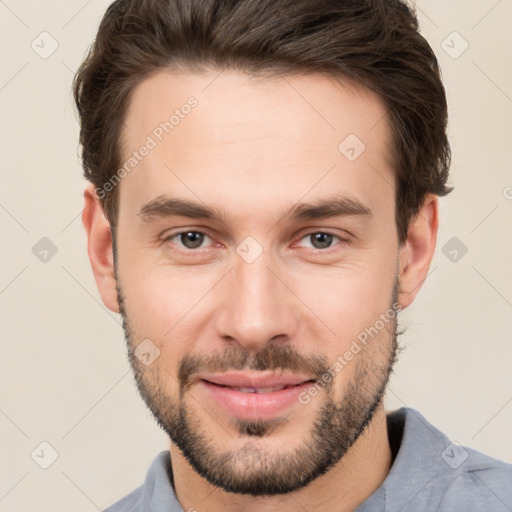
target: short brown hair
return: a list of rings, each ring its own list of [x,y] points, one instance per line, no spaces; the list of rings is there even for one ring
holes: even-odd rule
[[[445,195],[452,189],[446,186],[451,154],[446,132],[447,120],[447,104],[437,59],[427,41],[420,35],[415,11],[401,0],[118,0],[110,5],[101,22],[96,39],[75,76],[73,88],[81,125],[80,136],[84,176],[100,189],[116,172],[121,163],[120,142],[124,117],[132,91],[137,84],[159,69],[202,71],[206,68],[233,69],[253,74],[318,73],[355,80],[377,93],[385,102],[392,139],[391,156],[396,178],[396,221],[400,243],[406,239],[409,221],[418,211],[427,194]],[[118,194],[116,186],[101,202],[112,227],[116,226]]]

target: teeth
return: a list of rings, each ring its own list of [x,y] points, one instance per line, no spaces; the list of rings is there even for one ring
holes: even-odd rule
[[[239,391],[243,393],[256,393],[260,394],[263,393],[267,393],[284,389],[287,386],[278,386],[274,387],[260,388],[236,387],[232,387],[230,388]]]
[[[254,388],[236,387],[232,387],[232,389],[245,393],[255,393],[256,391],[256,389]]]

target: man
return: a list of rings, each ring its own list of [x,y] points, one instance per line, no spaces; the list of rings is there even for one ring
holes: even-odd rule
[[[382,400],[398,351],[397,313],[411,304],[425,280],[435,248],[438,223],[438,197],[448,193],[449,145],[446,136],[447,108],[437,60],[418,28],[414,12],[399,0],[344,1],[340,0],[119,0],[108,7],[95,42],[75,79],[75,97],[80,117],[84,172],[88,180],[83,217],[92,267],[103,303],[123,317],[129,356],[140,394],[170,440],[170,450],[160,453],[150,467],[144,484],[107,510],[114,511],[422,511],[512,511],[512,466],[456,444],[408,407],[386,414]]]

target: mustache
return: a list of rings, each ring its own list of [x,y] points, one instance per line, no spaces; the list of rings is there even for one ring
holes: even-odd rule
[[[286,345],[274,345],[270,344],[258,353],[249,353],[240,348],[232,346],[221,352],[207,355],[193,354],[188,354],[184,356],[179,365],[178,377],[181,389],[186,390],[190,385],[191,377],[198,373],[218,373],[235,370],[276,371],[274,370],[288,371],[292,373],[305,373],[319,379],[328,372],[329,366],[326,359],[319,355],[300,355],[293,347]]]

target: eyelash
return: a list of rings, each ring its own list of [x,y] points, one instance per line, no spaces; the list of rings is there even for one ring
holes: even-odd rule
[[[329,231],[321,230],[317,230],[315,231],[311,231],[303,235],[299,240],[302,240],[315,234],[322,234],[331,236],[336,239],[338,239],[338,243],[334,243],[331,246],[324,249],[312,248],[305,248],[310,250],[310,251],[326,253],[330,252],[336,245],[344,245],[348,244],[348,240],[344,239],[338,235],[334,234]],[[187,233],[194,233],[199,234],[212,239],[206,232],[198,230],[194,230],[190,229],[173,233],[163,238],[163,242],[167,243],[180,236]],[[201,247],[194,249],[184,247],[177,250],[188,253],[199,252],[205,248]]]

